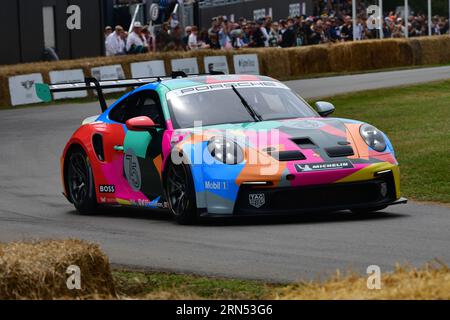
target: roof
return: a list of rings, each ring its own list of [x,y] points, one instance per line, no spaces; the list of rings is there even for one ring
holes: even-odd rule
[[[230,82],[241,81],[274,81],[274,79],[265,76],[249,75],[236,75],[212,75],[192,76],[185,78],[170,79],[166,80],[162,80],[161,84],[165,86],[170,90],[180,89],[181,88],[200,85],[203,84],[209,84]]]

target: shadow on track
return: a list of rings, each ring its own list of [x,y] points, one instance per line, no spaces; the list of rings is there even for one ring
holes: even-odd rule
[[[332,223],[340,223],[356,221],[373,221],[391,219],[405,218],[410,215],[404,214],[396,213],[387,209],[378,212],[358,214],[347,211],[323,212],[304,212],[296,214],[284,215],[268,215],[221,218],[201,218],[195,226],[215,227],[238,226],[272,225],[289,224],[309,224]],[[165,221],[176,224],[169,213],[163,210],[148,210],[140,208],[114,207],[106,207],[99,210],[97,217],[123,218],[139,219],[157,221]],[[70,214],[77,215],[76,211],[71,211]]]

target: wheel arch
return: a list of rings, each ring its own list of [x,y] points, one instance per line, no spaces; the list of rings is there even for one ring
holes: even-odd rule
[[[181,155],[179,156],[183,159],[183,163],[189,171],[192,182],[194,187],[194,191],[196,195],[196,201],[197,209],[201,211],[207,208],[206,196],[204,192],[198,192],[199,190],[202,191],[204,186],[203,175],[203,170],[200,164],[195,167],[195,169],[190,160],[184,152],[180,150]],[[163,188],[164,196],[167,200],[166,189],[166,184],[168,169],[170,165],[174,165],[170,153],[168,157],[164,164],[162,172],[162,184]]]
[[[88,154],[87,150],[83,147],[81,143],[77,141],[72,142],[72,143],[67,145],[66,149],[62,158],[62,179],[64,192],[63,192],[65,196],[69,202],[73,203],[73,199],[72,201],[69,191],[68,193],[68,183],[67,179],[68,167],[68,163],[67,159],[75,150],[82,151],[85,155],[89,155]]]

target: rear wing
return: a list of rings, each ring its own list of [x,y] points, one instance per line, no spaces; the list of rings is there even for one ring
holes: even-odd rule
[[[169,79],[184,78],[189,76],[181,71],[176,71],[167,77],[153,77],[132,79],[100,81],[93,77],[87,78],[82,82],[59,84],[50,84],[36,83],[35,88],[38,98],[44,102],[52,102],[52,93],[77,91],[90,90],[96,90],[102,112],[104,112],[108,107],[103,92],[104,89],[138,87],[149,83],[160,82],[165,78]],[[224,73],[216,71],[213,71],[207,75],[223,75]],[[197,76],[201,74],[197,74],[195,75],[188,75],[191,76]]]
[[[44,102],[48,102],[52,101],[52,93],[65,92],[89,90],[96,90],[99,101],[103,113],[107,108],[106,101],[103,92],[104,89],[136,87],[155,82],[160,81],[160,77],[156,77],[152,78],[131,79],[121,80],[98,81],[96,78],[86,78],[84,82],[60,84],[47,84],[37,83],[35,86],[36,93],[39,99],[40,99]]]

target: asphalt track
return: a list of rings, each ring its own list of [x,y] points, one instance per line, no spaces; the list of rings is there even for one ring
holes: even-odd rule
[[[99,243],[115,265],[124,265],[144,269],[154,269],[196,273],[220,276],[285,281],[322,277],[338,269],[350,268],[364,274],[368,265],[379,265],[382,271],[392,270],[396,262],[407,262],[418,266],[435,258],[450,263],[450,207],[411,203],[391,207],[378,214],[357,215],[346,212],[323,214],[305,214],[294,217],[257,218],[206,222],[196,226],[178,226],[165,214],[132,209],[111,209],[97,216],[79,216],[60,193],[59,156],[64,144],[83,118],[98,113],[97,103],[44,106],[0,111],[0,241],[75,237]],[[450,67],[348,76],[343,82],[342,77],[298,81],[288,83],[306,96],[325,96],[337,92],[329,86],[339,86],[339,92],[367,89],[381,83],[386,87],[403,84],[413,78],[417,83],[423,75],[423,82],[450,77]],[[302,83],[311,85],[305,92]]]

